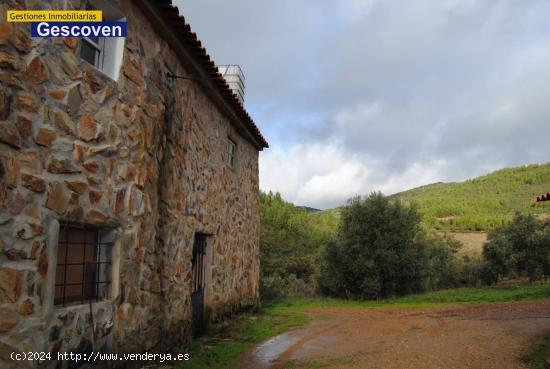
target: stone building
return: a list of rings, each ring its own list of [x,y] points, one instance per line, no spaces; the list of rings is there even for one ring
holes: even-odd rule
[[[220,74],[200,42],[169,0],[53,0],[49,1],[9,0],[0,2],[0,210],[0,367],[77,367],[69,362],[10,362],[11,351],[80,352],[184,352],[194,330],[200,330],[202,321],[217,319],[244,308],[259,305],[259,213],[258,154],[268,144]],[[129,37],[118,39],[30,38],[30,23],[5,23],[6,9],[83,9],[88,6],[103,10],[104,20],[127,20]]]

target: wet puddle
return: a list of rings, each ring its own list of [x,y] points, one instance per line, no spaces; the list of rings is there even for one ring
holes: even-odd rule
[[[265,364],[269,365],[277,361],[280,356],[299,340],[297,337],[293,337],[288,334],[290,333],[286,333],[272,338],[265,342],[255,349],[253,356],[254,356],[254,360],[258,363]]]

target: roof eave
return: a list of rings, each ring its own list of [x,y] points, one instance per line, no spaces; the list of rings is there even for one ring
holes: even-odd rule
[[[193,76],[200,77],[196,80],[216,105],[234,124],[238,131],[260,151],[270,147],[258,128],[227,84],[201,43],[175,7],[173,7],[170,0],[135,0],[136,4],[142,9],[154,27],[160,30],[159,34],[169,42],[183,64]]]

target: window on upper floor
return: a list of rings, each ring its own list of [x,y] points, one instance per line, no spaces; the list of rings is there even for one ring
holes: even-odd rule
[[[117,81],[122,63],[124,48],[124,37],[104,37],[90,36],[81,38],[80,47],[80,57],[87,62],[113,79]],[[104,21],[120,21],[124,20],[123,13],[111,2],[107,0],[87,0],[85,7],[86,10],[101,10],[102,12]]]
[[[235,157],[236,153],[236,146],[234,142],[230,139],[228,139],[227,142],[227,161],[230,167],[235,167],[235,163],[236,159]]]

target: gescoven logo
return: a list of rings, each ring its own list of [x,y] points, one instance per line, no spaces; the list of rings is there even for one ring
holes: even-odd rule
[[[33,22],[31,26],[31,33],[32,37],[126,37],[127,33],[127,22],[59,22],[51,23],[43,22],[39,23]]]

